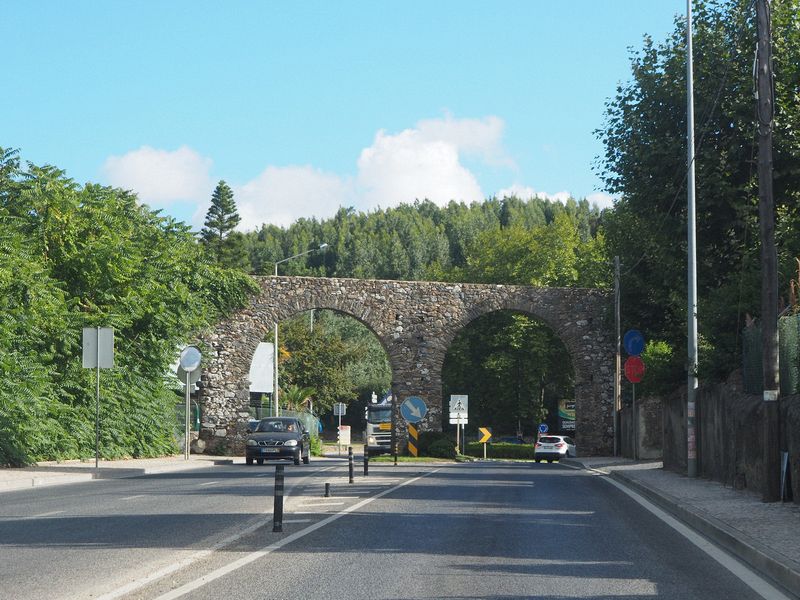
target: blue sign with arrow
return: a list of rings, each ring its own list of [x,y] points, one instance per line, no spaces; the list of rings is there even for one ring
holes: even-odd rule
[[[643,335],[637,330],[633,329],[626,332],[623,339],[623,345],[627,353],[631,356],[639,356],[643,351],[645,343]]]
[[[400,412],[402,417],[409,423],[416,423],[422,420],[426,414],[428,409],[426,404],[422,398],[415,396],[409,396],[400,406]]]

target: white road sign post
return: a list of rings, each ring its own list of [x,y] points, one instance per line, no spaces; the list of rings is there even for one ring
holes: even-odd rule
[[[83,329],[82,341],[83,345],[83,368],[96,368],[96,419],[95,428],[96,438],[95,442],[96,458],[96,469],[99,469],[99,434],[100,412],[100,368],[113,368],[114,346],[114,333],[113,328],[89,327]]]
[[[457,435],[456,446],[460,454],[463,438],[463,426],[468,423],[468,395],[451,395],[449,406],[449,423],[457,425],[456,431]]]
[[[184,448],[185,460],[189,460],[190,444],[190,393],[191,385],[193,385],[192,378],[193,373],[199,373],[199,369],[202,356],[199,350],[193,346],[188,346],[181,351],[179,363],[179,369],[182,369],[185,374],[185,435]]]

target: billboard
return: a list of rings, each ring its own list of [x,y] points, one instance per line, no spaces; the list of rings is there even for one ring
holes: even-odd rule
[[[575,399],[560,399],[558,405],[559,430],[565,432],[575,432]]]

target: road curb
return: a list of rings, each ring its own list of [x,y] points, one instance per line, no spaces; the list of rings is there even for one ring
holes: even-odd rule
[[[800,564],[784,556],[778,554],[716,518],[695,507],[683,502],[667,493],[654,488],[619,471],[611,470],[608,474],[615,480],[631,488],[685,524],[714,542],[727,551],[747,564],[794,596],[800,599]]]

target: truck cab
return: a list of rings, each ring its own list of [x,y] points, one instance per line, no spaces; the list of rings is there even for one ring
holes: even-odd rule
[[[388,396],[379,403],[375,402],[368,405],[365,409],[364,444],[364,452],[366,456],[372,456],[391,452],[392,428],[392,409],[391,396]]]

